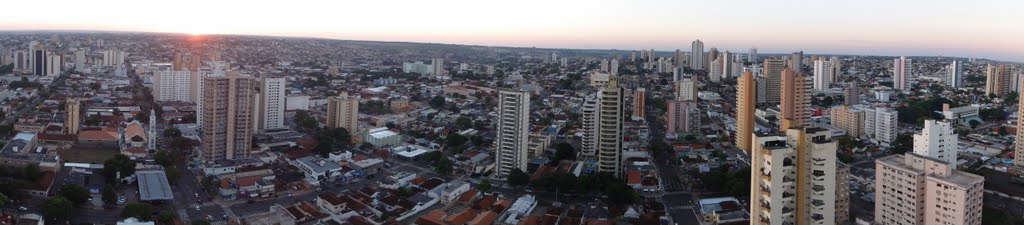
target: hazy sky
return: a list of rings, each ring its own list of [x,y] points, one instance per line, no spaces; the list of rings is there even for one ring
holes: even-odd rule
[[[145,0],[48,0],[43,2],[22,0],[3,2],[4,12],[0,14],[0,30],[33,30],[64,29],[244,34],[323,37],[343,39],[450,43],[531,47],[621,49],[656,49],[661,50],[688,49],[692,39],[702,39],[707,47],[744,52],[751,47],[757,47],[761,53],[781,53],[802,50],[808,54],[937,55],[978,57],[1024,61],[1024,1],[960,0],[859,0],[855,1],[735,0],[688,1],[684,0],[523,0],[507,1],[485,0],[299,0],[276,1],[254,0],[183,0],[167,1]]]

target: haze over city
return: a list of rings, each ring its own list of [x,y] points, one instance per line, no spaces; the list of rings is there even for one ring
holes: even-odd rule
[[[54,0],[44,14],[34,10],[10,10],[0,15],[0,30],[95,30],[192,33],[197,34],[241,34],[328,38],[354,40],[421,42],[524,47],[606,49],[655,49],[663,52],[685,47],[689,40],[698,39],[724,50],[739,50],[755,47],[766,53],[784,53],[799,50],[817,54],[907,55],[940,55],[1024,61],[1024,30],[1020,29],[1024,16],[1019,11],[1024,5],[1022,1],[878,1],[680,1],[658,0],[626,1],[481,1],[459,0],[427,1],[406,0],[390,1],[212,1],[190,0],[169,2],[100,0],[94,1]],[[25,9],[37,7],[37,1],[12,1],[4,4],[7,9]]]

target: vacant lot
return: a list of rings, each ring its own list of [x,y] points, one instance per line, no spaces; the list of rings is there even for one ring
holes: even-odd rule
[[[63,158],[65,162],[90,163],[103,163],[103,162],[119,152],[116,150],[108,149],[86,148],[71,148],[60,152],[61,157]]]

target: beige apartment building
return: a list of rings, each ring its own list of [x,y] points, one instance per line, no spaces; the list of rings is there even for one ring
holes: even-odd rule
[[[213,76],[205,77],[203,81],[203,108],[201,116],[204,122],[201,127],[203,152],[202,158],[205,163],[215,163],[222,160],[230,160],[248,157],[250,152],[254,127],[255,89],[257,82],[254,78],[231,71],[222,76]]]
[[[813,82],[812,77],[803,75],[801,72],[788,68],[782,71],[781,85],[780,112],[780,130],[786,130],[790,128],[809,126],[810,118],[810,100]]]
[[[832,225],[844,222],[839,220],[847,217],[837,215],[848,207],[842,206],[837,192],[846,188],[838,188],[841,176],[837,170],[836,150],[838,142],[832,138],[830,130],[819,128],[794,128],[785,130],[785,134],[756,134],[752,152],[751,169],[751,189],[750,204],[751,224],[767,225],[803,224]]]
[[[848,136],[853,137],[860,137],[864,132],[864,120],[865,112],[855,107],[845,105],[830,108],[831,122],[833,126],[846,131]]]
[[[339,127],[344,128],[351,134],[358,132],[358,111],[359,103],[358,99],[353,96],[349,96],[346,92],[342,92],[338,96],[328,97],[327,122],[327,126],[333,128],[337,128]]]
[[[596,136],[595,140],[598,163],[598,172],[607,172],[618,177],[622,177],[622,164],[624,104],[625,89],[619,86],[617,77],[612,75],[607,85],[598,90],[597,106],[594,118],[596,118]]]
[[[875,193],[875,223],[882,225],[918,225],[931,224],[954,225],[981,225],[982,202],[984,187],[984,177],[956,170],[954,166],[945,161],[912,153],[907,153],[903,155],[893,155],[882,158],[876,160]]]
[[[757,85],[754,80],[752,72],[748,70],[744,72],[737,80],[736,113],[736,124],[735,143],[738,148],[749,153],[752,149],[751,145],[754,131],[754,116],[756,96],[755,90]]]
[[[81,112],[80,103],[79,99],[73,98],[67,98],[66,101],[65,106],[64,129],[66,134],[78,134],[80,128],[81,120]]]

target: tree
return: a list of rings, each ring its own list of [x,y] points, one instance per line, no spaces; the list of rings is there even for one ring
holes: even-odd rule
[[[65,198],[70,201],[75,205],[80,205],[86,203],[90,197],[90,191],[80,186],[73,184],[63,185],[59,192],[59,194]]]
[[[982,125],[980,124],[982,123],[977,120],[970,120],[969,123],[971,127],[972,128],[976,128],[980,125]]]
[[[169,167],[173,166],[175,161],[175,157],[171,155],[171,153],[165,150],[158,150],[154,155],[154,160],[156,163],[165,167]]]
[[[413,193],[410,187],[404,186],[403,187],[399,187],[396,191],[396,193],[398,196],[403,198],[408,197],[413,195]]]
[[[179,137],[183,134],[182,133],[179,129],[172,127],[164,130],[163,135],[166,137]]]
[[[510,172],[509,171],[508,183],[515,187],[525,185],[530,182],[529,181],[529,175],[524,174],[518,167]]]
[[[173,212],[166,210],[161,210],[157,218],[158,221],[164,223],[168,223],[172,221],[173,221],[176,216]]]
[[[480,183],[477,185],[477,189],[481,191],[482,192],[488,192],[491,187],[491,183],[490,183],[489,179],[482,179]]]
[[[117,173],[120,172],[120,178],[121,178],[133,175],[135,171],[135,164],[126,155],[120,154],[116,154],[114,157],[109,159],[104,162],[104,175],[108,177],[108,182],[114,181],[119,178]]]
[[[191,225],[211,225],[211,224],[208,220],[202,219],[196,219],[198,220],[193,220],[191,223]]]
[[[147,203],[131,203],[126,205],[121,214],[121,218],[126,218],[133,217],[142,221],[149,221],[151,218],[154,211],[153,206]]]
[[[461,129],[463,129],[470,128],[472,125],[472,120],[466,117],[462,116],[461,116],[457,118],[455,122],[455,125]]]
[[[447,136],[446,139],[447,146],[450,148],[453,147],[457,147],[461,146],[468,141],[466,137],[456,133],[454,133]]]
[[[41,173],[38,164],[28,164],[30,165],[26,165],[23,169],[23,175],[26,180],[33,180],[33,181],[38,179]]]
[[[891,152],[893,154],[902,154],[913,148],[913,137],[909,134],[899,134],[894,141],[892,145]]]
[[[7,201],[8,201],[8,197],[2,193],[0,193],[0,206],[4,206]]]
[[[555,146],[555,150],[556,150],[553,158],[551,159],[557,163],[557,161],[566,160],[570,160],[575,159],[575,154],[576,150],[575,149],[571,144],[565,142],[561,142],[563,143],[560,143]]]
[[[435,162],[434,167],[435,172],[436,172],[442,175],[447,175],[451,173],[452,169],[453,162],[449,159],[447,157],[443,157],[441,158]]]
[[[109,185],[105,185],[101,192],[102,196],[102,200],[107,204],[114,204],[116,200],[116,193],[114,189]]]
[[[54,196],[56,197],[51,197],[42,203],[40,207],[40,211],[42,214],[46,223],[58,224],[62,224],[67,221],[70,217],[72,212],[72,202],[63,197],[59,196]]]
[[[628,204],[633,202],[639,198],[639,193],[626,184],[615,184],[609,186],[605,188],[604,194],[608,197],[608,201],[613,203],[622,204]]]
[[[432,97],[428,102],[429,105],[434,108],[439,108],[443,107],[446,103],[446,101],[444,97],[439,95]]]

